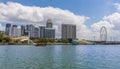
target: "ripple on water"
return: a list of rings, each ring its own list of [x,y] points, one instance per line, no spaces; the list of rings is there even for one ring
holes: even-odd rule
[[[0,48],[0,69],[119,69],[120,67],[120,59],[119,61],[120,55],[120,46],[87,46],[71,46],[73,45],[67,46],[58,45],[60,46],[55,45],[57,46],[36,47],[34,46],[9,46],[11,47],[5,46],[6,47],[2,46]]]

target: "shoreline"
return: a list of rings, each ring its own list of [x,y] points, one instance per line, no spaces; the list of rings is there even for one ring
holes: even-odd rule
[[[40,46],[53,45],[120,45],[120,43],[97,43],[97,42],[93,44],[81,44],[83,43],[79,44],[69,43],[64,43],[58,42],[60,43],[57,42],[53,43],[47,42],[49,43],[0,43],[0,45],[27,45]]]
[[[44,46],[45,45],[40,45],[43,44],[45,44],[46,47],[48,45],[73,45],[77,46],[77,45],[70,43],[45,43],[47,44],[43,43],[40,43],[41,44],[39,45],[37,46]],[[2,45],[31,45],[36,46],[37,44],[36,43],[34,44],[30,43],[32,44],[23,43],[25,44],[21,43],[0,43],[0,47]],[[120,44],[77,44],[80,45],[120,45]]]
[[[28,43],[30,44],[26,43],[0,43],[0,45],[37,45],[37,43],[33,44],[34,43]],[[74,45],[71,43],[40,43],[40,44],[53,45]]]

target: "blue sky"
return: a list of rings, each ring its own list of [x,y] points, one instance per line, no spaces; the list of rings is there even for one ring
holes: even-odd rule
[[[80,15],[84,15],[90,17],[91,19],[86,22],[88,25],[89,25],[98,21],[102,19],[103,17],[112,13],[115,11],[114,4],[115,3],[119,3],[120,1],[118,0],[0,0],[0,1],[5,3],[9,1],[21,3],[23,5],[32,6],[47,7],[49,6],[56,7],[66,10],[68,10],[74,13],[75,14]]]
[[[96,36],[99,40],[99,31],[101,27],[102,26],[106,26],[106,27],[108,30],[109,37],[114,37],[118,38],[120,34],[119,28],[120,26],[120,0],[0,0],[0,21],[3,26],[8,22],[17,24],[18,25],[25,24],[25,23],[29,24],[31,23],[35,25],[44,25],[46,24],[46,20],[50,18],[52,19],[55,27],[57,31],[60,31],[60,25],[61,23],[65,23],[76,24],[77,26],[77,34],[78,39],[79,37],[82,39],[87,38],[89,39],[94,37],[92,36]],[[58,32],[56,33],[58,37],[60,36],[60,32]],[[120,41],[120,38],[119,39]]]

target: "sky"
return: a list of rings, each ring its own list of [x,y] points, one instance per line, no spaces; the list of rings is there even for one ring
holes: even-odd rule
[[[99,38],[100,33],[99,32],[101,27],[104,26],[107,28],[108,38],[108,40],[120,40],[119,36],[120,34],[120,13],[120,1],[118,0],[0,0],[0,29],[3,30],[6,23],[10,23],[20,25],[25,24],[23,25],[29,24],[33,24],[37,26],[40,25],[45,25],[48,18],[52,19],[54,26],[54,27],[56,30],[57,31],[61,31],[61,27],[60,25],[64,23],[71,24],[76,24],[77,28],[77,38],[82,39],[89,39],[93,40],[93,37],[96,37],[96,40],[100,40],[100,36]],[[60,32],[56,32],[56,37],[60,37],[61,35],[61,33]]]

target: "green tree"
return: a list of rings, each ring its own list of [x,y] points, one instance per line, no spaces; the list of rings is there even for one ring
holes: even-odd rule
[[[2,33],[0,33],[0,42],[4,41],[3,40],[4,34]]]
[[[69,43],[71,43],[73,39],[72,38],[68,38]]]
[[[10,37],[3,37],[3,42],[8,43],[12,40],[11,39]]]
[[[62,39],[62,43],[69,43],[68,39]]]

